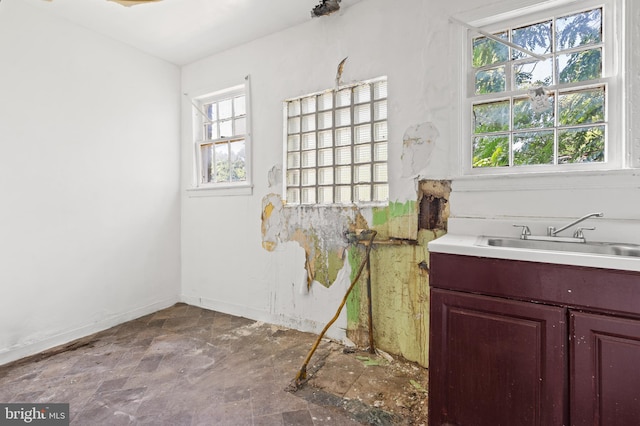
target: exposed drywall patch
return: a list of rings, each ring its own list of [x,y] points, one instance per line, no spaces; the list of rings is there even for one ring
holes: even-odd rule
[[[418,223],[419,229],[434,230],[446,230],[450,210],[449,205],[449,197],[451,190],[451,181],[443,180],[422,180],[419,186],[419,214]]]
[[[440,134],[436,127],[431,122],[426,122],[411,127],[406,130],[403,139],[403,149],[401,158],[402,162],[402,177],[413,177],[419,175],[421,171],[430,163],[431,157],[436,145],[437,140]]]

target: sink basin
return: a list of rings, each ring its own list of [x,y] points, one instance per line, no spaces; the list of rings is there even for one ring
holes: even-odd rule
[[[487,246],[536,250],[554,251],[595,254],[600,255],[619,256],[640,257],[640,245],[621,243],[597,242],[588,242],[584,243],[574,242],[540,241],[535,240],[500,237],[481,237],[477,245]]]

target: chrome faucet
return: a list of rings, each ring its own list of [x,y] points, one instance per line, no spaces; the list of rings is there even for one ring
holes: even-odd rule
[[[591,213],[579,218],[564,226],[558,229],[550,225],[547,229],[547,235],[550,237],[555,237],[559,233],[571,227],[580,223],[589,218],[594,217],[603,217],[603,212],[598,212],[596,213]],[[587,229],[592,230],[596,228],[578,228],[574,233],[574,238],[584,238],[582,231]]]
[[[524,225],[514,225],[512,226],[522,228],[520,239],[527,240],[549,241],[566,242],[585,243],[586,239],[583,232],[585,230],[594,230],[594,227],[578,227],[574,232],[573,237],[563,237],[556,235],[559,233],[592,217],[602,217],[604,216],[602,212],[595,213],[591,213],[577,219],[558,229],[552,226],[547,227],[547,236],[534,235],[533,236],[528,226]]]

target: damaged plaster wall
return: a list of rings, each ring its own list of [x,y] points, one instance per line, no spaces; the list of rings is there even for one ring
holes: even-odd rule
[[[334,314],[358,264],[354,259],[361,250],[349,246],[344,237],[344,230],[373,228],[379,230],[379,238],[417,238],[418,226],[417,177],[445,177],[451,161],[448,145],[451,104],[455,92],[448,82],[451,73],[448,66],[426,67],[435,58],[447,64],[447,53],[443,54],[442,45],[447,43],[450,29],[446,17],[448,12],[421,0],[410,0],[392,3],[380,0],[367,0],[326,16],[183,67],[183,93],[213,92],[236,84],[238,76],[251,75],[252,87],[253,188],[250,196],[194,196],[193,192],[183,191],[182,291],[184,301],[230,313],[318,332]],[[349,206],[337,208],[296,207],[282,206],[280,180],[275,176],[282,161],[282,102],[286,99],[335,87],[336,65],[345,57],[349,58],[341,77],[344,84],[384,76],[389,80],[389,169],[390,201],[388,206],[359,208]],[[403,137],[406,129],[430,122],[438,136],[430,139],[438,144],[423,167],[416,161],[413,166],[417,172],[403,176]],[[183,189],[191,188],[192,172],[191,108],[186,98],[183,102]],[[345,336],[347,321],[348,308],[329,332],[329,336]],[[402,31],[377,31],[361,38],[362,28],[378,28],[402,28]]]

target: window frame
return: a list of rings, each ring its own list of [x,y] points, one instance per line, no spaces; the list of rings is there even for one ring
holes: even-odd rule
[[[383,97],[375,98],[375,84],[383,82],[388,85],[387,75],[340,86],[323,91],[283,100],[283,165],[282,198],[287,206],[298,206],[327,207],[348,205],[369,206],[378,206],[387,205],[389,200],[389,188],[388,151],[389,147],[388,128],[388,93]],[[307,166],[289,167],[289,154],[294,154],[298,151],[301,156],[306,152],[315,152],[315,160],[312,165]],[[331,155],[331,164],[320,164],[320,152],[328,150],[329,146],[319,146],[319,133],[332,132]],[[316,97],[316,106],[313,112],[305,112],[301,109],[296,115],[289,115],[289,105],[293,102],[300,102],[301,108],[303,102],[312,97]],[[298,200],[290,200],[288,191],[292,187],[298,187],[300,191],[310,188],[315,189],[315,198],[313,202],[303,202],[302,193],[298,194]],[[354,98],[354,90],[367,84],[371,96],[367,101],[357,102]],[[350,167],[350,184],[342,184],[336,181],[337,168]],[[357,148],[366,145],[371,146],[370,160],[358,162],[355,153]],[[370,140],[362,143],[356,142],[357,128],[369,124]],[[358,201],[356,194],[358,184],[369,185],[370,199],[365,201]],[[368,121],[358,122],[356,118],[356,109],[362,105],[370,105]],[[347,128],[350,135],[350,144],[341,145],[336,143],[336,132]],[[335,150],[349,148],[351,154],[349,163],[339,164]],[[370,165],[369,180],[358,181],[356,177],[356,167]],[[337,201],[336,188],[348,186],[350,191],[350,201]],[[336,105],[337,95],[344,90],[351,90],[349,105]],[[332,184],[323,184],[319,182],[320,170],[331,168]],[[332,202],[322,202],[319,198],[319,189],[332,187]],[[312,169],[316,171],[314,184],[303,185],[303,171]],[[338,124],[336,113],[345,109],[349,110],[349,124],[345,125]],[[314,148],[304,149],[304,135],[314,132],[316,143]],[[318,109],[319,97],[328,95],[332,97],[331,108]],[[376,180],[376,164],[384,164],[386,171],[386,180]],[[292,117],[301,119],[299,131],[293,133],[289,131],[289,121]],[[384,123],[386,130],[386,138],[376,140],[376,126],[380,123]],[[311,116],[315,119],[314,129],[305,132],[303,123],[305,117]],[[386,187],[386,200],[375,199],[376,185]],[[331,124],[327,127],[321,127],[319,116],[331,112]],[[383,119],[377,118],[375,105],[381,102],[385,102],[385,114]],[[299,135],[298,149],[289,150],[289,138],[295,134]],[[289,171],[299,171],[298,184],[289,186]],[[376,145],[385,145],[384,160],[376,159]]]
[[[220,193],[226,195],[250,195],[253,186],[252,175],[252,145],[250,77],[246,76],[243,83],[231,86],[215,91],[208,91],[203,94],[192,97],[191,102],[193,118],[192,122],[193,150],[193,178],[191,190]],[[204,172],[202,150],[203,145],[225,143],[230,144],[234,141],[244,139],[245,159],[245,179],[240,181],[210,182],[203,182]],[[204,128],[208,120],[205,109],[206,105],[242,95],[245,97],[245,133],[221,137],[206,139]]]
[[[628,149],[624,128],[626,120],[624,106],[624,51],[622,47],[624,31],[623,14],[618,10],[624,7],[623,0],[587,0],[577,3],[570,0],[558,0],[523,8],[500,13],[493,10],[491,15],[467,17],[466,21],[472,26],[479,28],[492,34],[541,22],[553,18],[602,7],[602,30],[603,34],[602,49],[602,75],[600,79],[576,83],[550,85],[549,90],[559,93],[599,86],[604,86],[606,91],[605,104],[605,161],[596,163],[545,164],[493,167],[472,167],[474,130],[473,125],[473,105],[490,100],[510,100],[510,117],[513,111],[512,99],[528,95],[526,90],[512,90],[489,94],[475,95],[475,76],[472,61],[473,40],[481,35],[474,31],[461,27],[462,38],[461,69],[462,86],[461,99],[460,167],[463,175],[494,175],[540,173],[552,173],[574,171],[597,171],[623,168],[627,166],[626,161]],[[510,58],[505,63],[508,67],[515,62]],[[550,128],[555,132],[562,126],[556,125]],[[557,114],[558,101],[554,105]],[[513,156],[511,147],[508,155]],[[510,125],[509,133],[514,132]]]

